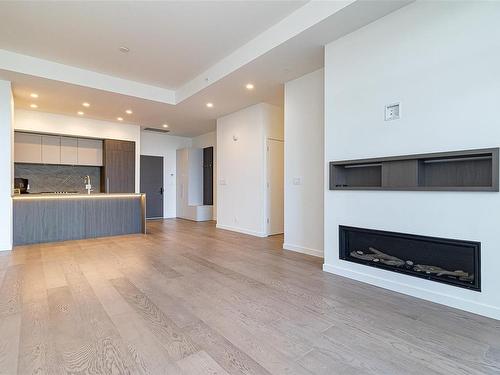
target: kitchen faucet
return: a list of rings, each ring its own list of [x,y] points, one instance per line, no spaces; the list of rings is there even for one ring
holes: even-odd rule
[[[84,177],[85,187],[86,191],[87,189],[87,194],[91,195],[91,191],[93,191],[91,183],[91,179],[89,175],[88,175]]]

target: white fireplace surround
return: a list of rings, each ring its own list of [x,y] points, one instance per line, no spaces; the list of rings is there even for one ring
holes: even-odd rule
[[[471,312],[500,319],[500,237],[497,230],[500,219],[500,192],[328,191],[328,161],[495,147],[500,147],[500,128],[498,124],[498,99],[500,95],[500,37],[500,27],[494,2],[415,2],[326,46],[325,61],[325,271]],[[482,292],[477,292],[340,260],[338,231],[340,225],[481,242]],[[399,101],[405,109],[400,120],[384,121],[384,106]]]

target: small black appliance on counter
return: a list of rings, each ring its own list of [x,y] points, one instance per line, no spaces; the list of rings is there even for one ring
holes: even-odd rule
[[[19,189],[21,195],[22,194],[29,194],[28,190],[29,188],[29,183],[28,179],[22,178],[14,178],[14,189]]]

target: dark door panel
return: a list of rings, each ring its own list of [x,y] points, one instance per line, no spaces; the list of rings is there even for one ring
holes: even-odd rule
[[[213,205],[213,147],[207,147],[203,149],[203,205]]]
[[[140,192],[146,194],[146,218],[163,218],[163,195],[164,191],[163,180],[163,157],[141,155],[140,164]]]

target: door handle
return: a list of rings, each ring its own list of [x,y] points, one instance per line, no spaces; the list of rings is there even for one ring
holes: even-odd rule
[[[165,188],[161,187],[159,192],[160,192],[161,195],[163,195],[164,189]]]

